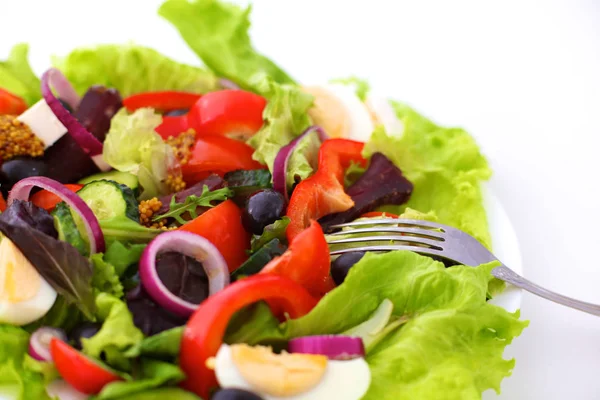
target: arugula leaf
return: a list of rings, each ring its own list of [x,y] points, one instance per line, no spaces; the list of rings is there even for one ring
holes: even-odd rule
[[[189,213],[192,218],[196,218],[197,214],[196,211],[197,207],[215,207],[211,202],[216,201],[224,201],[233,196],[234,194],[232,190],[228,188],[223,188],[212,191],[210,191],[207,185],[204,185],[200,196],[192,195],[188,196],[183,203],[177,203],[174,195],[171,199],[171,202],[169,206],[170,210],[166,213],[154,216],[152,220],[155,221],[165,218],[173,218],[182,225],[189,221],[187,221],[182,218],[182,214]]]
[[[284,71],[270,60],[256,51],[252,46],[248,32],[250,25],[249,16],[251,8],[242,9],[235,5],[213,0],[166,0],[159,9],[159,15],[163,17],[176,27],[185,41],[210,69],[220,76],[228,79],[246,89],[253,89],[252,78],[257,74],[264,74],[279,83],[294,83],[293,79]]]
[[[90,261],[82,256],[75,248],[68,243],[56,239],[41,231],[34,228],[22,221],[26,219],[33,219],[35,215],[43,214],[38,207],[34,206],[27,202],[15,201],[6,211],[0,215],[0,231],[15,244],[43,278],[62,296],[69,302],[75,304],[89,319],[93,319],[94,305],[94,300],[91,282],[93,271]],[[15,219],[14,215],[20,215],[24,219]],[[46,212],[47,216],[53,221],[52,217]]]
[[[252,240],[251,248],[250,253],[253,254],[272,240],[275,239],[279,239],[279,241],[285,243],[286,239],[286,235],[285,233],[290,221],[289,217],[285,216],[271,224],[267,225],[264,229],[262,234],[257,238]]]

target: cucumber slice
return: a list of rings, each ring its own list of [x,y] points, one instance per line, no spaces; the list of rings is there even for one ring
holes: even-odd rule
[[[231,280],[233,281],[238,279],[243,276],[248,276],[256,274],[268,263],[274,258],[281,255],[286,251],[286,247],[280,243],[279,239],[275,238],[263,246],[231,274]]]
[[[87,184],[81,189],[77,193],[90,207],[96,216],[100,221],[111,220],[119,216],[123,216],[136,222],[139,222],[139,216],[138,203],[133,193],[132,189],[127,186],[111,180],[98,180]]]
[[[63,202],[57,204],[52,213],[55,222],[55,226],[59,235],[59,239],[68,243],[69,243],[79,251],[79,253],[86,257],[89,255],[89,245],[83,238],[77,226],[68,206]]]
[[[81,184],[88,184],[95,181],[104,180],[108,180],[117,182],[117,183],[125,185],[131,189],[135,192],[137,191],[139,186],[139,182],[137,176],[130,173],[118,171],[110,171],[108,172],[104,172],[92,175],[82,179],[78,182]]]

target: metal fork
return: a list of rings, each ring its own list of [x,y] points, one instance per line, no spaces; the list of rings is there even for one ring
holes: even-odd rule
[[[404,250],[412,251],[456,264],[475,266],[493,261],[500,261],[477,240],[468,234],[455,228],[433,222],[420,220],[382,218],[358,221],[330,226],[332,229],[349,228],[353,229],[334,232],[329,235],[328,245],[343,244],[364,244],[363,246],[333,250],[330,254],[335,255],[358,251],[372,251],[379,252],[383,251]],[[492,275],[497,278],[548,300],[595,315],[600,316],[600,306],[564,296],[544,288],[522,277],[506,266],[502,264],[491,271]],[[358,234],[374,234],[366,236],[348,237],[336,239],[335,236],[352,236]],[[390,243],[369,245],[369,242],[383,242]],[[369,225],[379,225],[375,227],[366,227]]]

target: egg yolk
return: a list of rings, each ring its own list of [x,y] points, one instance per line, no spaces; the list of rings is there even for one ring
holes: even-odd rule
[[[290,353],[274,354],[270,347],[257,346],[253,347],[243,344],[231,345],[232,361],[237,367],[243,378],[259,392],[274,396],[291,396],[308,391],[316,386],[324,376],[328,360],[326,356],[306,354]]]
[[[41,278],[37,271],[14,244],[5,237],[0,243],[0,300],[14,303],[26,301],[34,297],[39,291],[41,284]]]
[[[312,119],[314,124],[321,126],[329,137],[334,138],[342,138],[347,137],[350,130],[350,116],[347,110],[337,97],[327,90],[317,86],[311,86],[307,87],[302,87],[304,91],[314,96],[313,106],[309,109],[308,113]]]

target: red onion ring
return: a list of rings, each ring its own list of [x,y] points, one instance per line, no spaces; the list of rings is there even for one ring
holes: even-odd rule
[[[304,137],[314,131],[317,133],[321,141],[324,141],[328,138],[325,132],[320,126],[311,126],[305,130],[302,134],[294,139],[288,144],[282,147],[277,154],[274,161],[273,174],[273,189],[281,193],[287,201],[289,198],[287,189],[286,178],[289,160],[295,148],[301,140]]]
[[[49,327],[42,327],[34,331],[29,340],[29,345],[28,352],[31,357],[39,361],[52,361],[52,359],[49,347],[53,338],[57,338],[63,341],[67,342],[67,334],[61,329]]]
[[[339,335],[319,335],[317,336],[307,336],[293,339],[288,342],[288,351],[291,353],[315,354],[324,355],[333,360],[347,360],[366,356],[362,339],[358,337]]]
[[[89,241],[90,249],[90,254],[105,251],[105,245],[104,236],[100,226],[98,220],[88,205],[79,196],[68,189],[62,184],[52,179],[45,177],[30,177],[21,180],[14,185],[8,196],[7,203],[10,206],[14,200],[18,200],[29,201],[30,193],[33,187],[39,187],[48,191],[56,195],[75,211],[81,218]]]
[[[209,296],[214,294],[221,290],[229,284],[229,277],[228,266],[220,252],[210,241],[199,235],[184,231],[169,231],[161,234],[151,241],[143,251],[139,264],[140,280],[147,293],[159,304],[167,310],[183,317],[188,317],[200,306],[184,300],[171,293],[159,278],[156,268],[156,259],[159,254],[171,251],[179,252],[193,258],[202,263],[209,280]]]
[[[75,108],[79,103],[78,97],[74,90],[64,75],[57,68],[51,68],[43,74],[41,81],[41,89],[43,97],[52,111],[60,122],[66,127],[69,133],[81,148],[90,156],[95,156],[102,153],[103,146],[101,142],[92,134],[73,116],[69,113],[52,92],[50,85],[51,83],[59,92],[61,96],[67,96],[63,99],[71,106]]]

